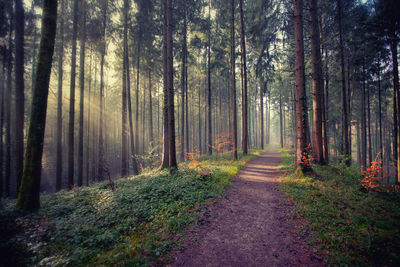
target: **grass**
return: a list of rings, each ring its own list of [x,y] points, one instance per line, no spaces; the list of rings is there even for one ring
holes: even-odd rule
[[[198,214],[202,210],[201,205],[211,202],[213,198],[223,195],[233,176],[250,160],[259,155],[262,151],[251,151],[249,155],[233,161],[230,155],[206,157],[201,158],[195,167],[187,163],[180,164],[178,171],[172,175],[167,170],[150,170],[138,176],[115,180],[115,190],[106,182],[95,183],[88,187],[75,188],[71,190],[64,190],[54,194],[42,194],[41,199],[41,208],[37,213],[23,216],[13,211],[15,201],[4,201],[0,213],[0,222],[8,222],[9,238],[17,232],[20,240],[12,239],[0,240],[0,248],[8,248],[8,252],[19,248],[23,253],[14,253],[16,257],[23,255],[29,259],[11,261],[17,263],[45,265],[93,266],[104,265],[122,265],[137,266],[147,265],[165,255],[179,242],[177,234],[182,232],[188,224],[196,222]]]
[[[321,166],[314,166],[314,175],[303,175],[294,169],[294,156],[287,150],[281,150],[282,163],[281,167],[287,171],[281,188],[296,202],[296,208],[306,222],[300,231],[307,231],[311,233],[311,245],[316,246],[331,265],[374,266],[400,266],[400,195],[374,192],[363,190],[360,181],[361,175],[357,167],[347,167],[343,165]]]

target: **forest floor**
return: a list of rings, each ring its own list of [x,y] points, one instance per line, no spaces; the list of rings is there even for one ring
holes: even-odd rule
[[[308,236],[299,234],[296,226],[298,218],[294,220],[293,202],[287,199],[280,190],[282,173],[279,169],[280,159],[280,154],[272,149],[246,165],[233,180],[233,185],[225,197],[220,199],[214,204],[207,207],[207,212],[203,213],[197,224],[189,227],[185,234],[185,238],[180,249],[172,252],[170,266],[303,266],[321,266],[326,265],[325,261],[314,252],[309,251],[306,247]]]

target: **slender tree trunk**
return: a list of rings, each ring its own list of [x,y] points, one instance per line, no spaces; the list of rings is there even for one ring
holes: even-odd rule
[[[85,61],[86,39],[86,2],[82,1],[81,5],[82,13],[81,35],[80,58],[80,103],[79,126],[79,132],[78,155],[78,178],[77,185],[82,187],[83,181],[83,144],[84,122],[84,103],[85,69]]]
[[[366,123],[365,104],[365,90],[366,90],[365,86],[366,80],[365,82],[366,77],[365,70],[365,63],[363,63],[363,80],[362,84],[361,101],[361,166],[363,170],[365,170],[367,166],[367,162],[366,155],[367,157],[366,144]]]
[[[136,73],[137,74],[136,79],[136,103],[135,122],[135,130],[136,128],[135,137],[136,150],[138,154],[139,152],[139,96],[140,76],[140,65],[141,45],[141,30],[139,30],[139,37],[137,47],[138,45],[137,50]]]
[[[381,95],[381,82],[380,65],[381,67],[380,58],[380,54],[378,57],[378,109],[379,127],[379,149],[380,157],[382,162],[381,167],[383,167],[384,158],[383,157],[383,147],[382,128],[382,107],[381,102],[382,104]]]
[[[108,4],[108,0],[106,0],[102,8],[103,14],[103,22],[102,20],[103,26],[102,31],[101,50],[100,73],[100,80],[99,105],[100,109],[99,114],[99,129],[98,138],[99,142],[98,151],[98,180],[103,180],[103,174],[105,162],[104,155],[104,144],[103,131],[104,117],[103,119],[104,113],[104,67],[105,63],[106,45],[106,30],[107,20]]]
[[[231,52],[231,103],[232,109],[231,107],[232,115],[232,132],[231,132],[233,140],[233,155],[234,159],[237,159],[237,117],[236,94],[236,82],[235,67],[236,69],[235,63],[236,59],[235,52],[235,0],[231,0],[231,23],[230,27],[231,33],[230,32],[231,44],[230,50]]]
[[[183,38],[182,59],[182,63],[181,84],[181,111],[182,109],[181,116],[181,147],[180,160],[184,162],[185,156],[185,151],[184,147],[185,143],[185,138],[184,133],[185,127],[185,111],[184,113],[185,105],[185,94],[186,76],[185,78],[186,72],[186,60],[187,38],[187,25],[186,10],[186,6],[184,6],[184,17]],[[187,112],[186,115],[187,117]]]
[[[167,79],[168,73],[167,66],[168,64],[167,55],[167,7],[168,9],[167,2],[168,0],[163,0],[163,18],[164,22],[163,27],[163,151],[162,168],[169,167],[169,151],[168,120],[169,117],[168,112],[168,92]]]
[[[264,110],[263,108],[264,104],[263,103],[264,99],[263,94],[263,83],[261,79],[260,81],[260,145],[262,150],[264,150],[264,118],[263,114]]]
[[[209,0],[209,18],[208,16],[209,23],[208,40],[208,46],[207,50],[208,56],[208,64],[207,62],[208,70],[208,102],[208,131],[208,154],[211,155],[212,153],[212,105],[211,98],[212,100],[211,81],[211,32],[212,26],[211,15],[211,0]]]
[[[38,66],[35,81],[33,101],[30,124],[28,134],[28,138],[25,163],[23,173],[20,191],[18,195],[16,206],[19,209],[26,211],[35,210],[39,208],[40,204],[40,182],[43,145],[46,118],[47,100],[50,76],[56,31],[57,9],[57,0],[44,0],[43,5],[42,28],[42,34],[39,51]]]
[[[370,95],[369,88],[367,88],[367,114],[368,122],[367,126],[368,134],[368,166],[371,166],[371,162],[373,161],[372,156],[372,148],[371,131],[371,122],[370,105]]]
[[[398,54],[397,47],[397,39],[394,31],[391,34],[391,40],[390,45],[392,57],[393,67],[393,75],[394,95],[395,93],[394,102],[394,118],[395,116],[394,123],[394,128],[395,126],[394,132],[395,136],[394,137],[396,140],[394,148],[395,153],[395,157],[394,157],[396,165],[396,183],[400,185],[400,145],[399,147],[400,141],[399,127],[400,115],[400,109],[399,86],[399,80],[398,63],[397,52]]]
[[[282,96],[280,93],[279,98],[279,114],[280,130],[280,146],[282,149],[284,145],[283,136],[283,116],[282,112],[283,114],[282,107]]]
[[[311,20],[311,46],[312,68],[312,72],[313,102],[313,144],[314,160],[319,164],[324,164],[323,152],[322,129],[322,114],[323,116],[322,107],[323,92],[322,85],[322,69],[321,64],[320,41],[319,27],[318,16],[318,7],[317,0],[311,0],[311,6],[310,10]]]
[[[18,194],[22,178],[23,173],[24,155],[24,27],[25,23],[23,1],[21,0],[15,0],[15,13],[16,17],[15,32],[15,88],[16,92],[15,97],[15,171],[17,190]]]
[[[123,177],[127,176],[128,172],[127,157],[127,149],[126,151],[127,145],[127,91],[126,86],[127,88],[126,79],[126,59],[124,59],[123,62],[123,70],[122,77],[123,81],[122,92],[122,129],[121,134],[122,132],[121,141],[121,176]],[[125,57],[126,55],[126,50],[123,56]]]
[[[60,22],[58,39],[59,39],[58,64],[58,88],[57,119],[57,136],[56,169],[56,189],[57,191],[61,190],[62,186],[62,109],[63,87],[63,70],[64,48],[64,18],[65,0],[62,0],[61,5],[61,9],[60,7],[61,12],[59,20]]]
[[[186,143],[185,141],[186,147],[186,151],[188,154],[190,150],[189,141],[189,121],[188,99],[188,71],[187,60],[188,56],[187,47],[184,52],[185,52],[185,67],[185,95],[186,99],[185,103],[186,107],[186,120],[185,124],[186,128]]]
[[[304,56],[303,29],[303,0],[294,0],[294,8],[295,52],[295,57],[296,89],[296,100],[297,134],[297,161],[303,171],[308,171],[311,167],[306,163],[306,159],[308,156],[309,151],[307,149],[308,144],[307,141],[308,119],[307,110],[307,101],[305,87],[305,79]]]
[[[343,35],[342,30],[343,32],[342,23],[342,0],[338,0],[338,19],[339,35],[339,39],[341,70],[342,92],[342,104],[343,116],[343,120],[344,152],[345,163],[348,167],[351,163],[351,157],[349,143],[349,131],[348,118],[347,95],[345,79],[345,71],[344,54]]]
[[[68,144],[68,185],[71,189],[74,184],[74,141],[75,119],[75,91],[76,69],[76,61],[77,39],[78,17],[78,6],[79,0],[74,0],[73,15],[72,43],[71,66],[71,73],[70,92],[69,115],[69,121]]]
[[[166,11],[166,15],[167,29],[166,33],[167,51],[167,78],[168,100],[168,126],[169,160],[169,166],[172,170],[177,169],[176,155],[175,138],[174,100],[173,69],[173,37],[172,39],[173,24],[172,15],[173,11],[172,0],[165,0],[167,9]]]
[[[132,113],[131,96],[130,66],[128,50],[128,20],[129,2],[128,0],[124,0],[124,11],[123,9],[124,15],[124,58],[126,70],[127,93],[128,103],[129,124],[130,132],[130,140],[131,150],[130,157],[132,161],[132,166],[133,174],[136,175],[138,174],[138,167],[135,152],[135,146],[137,146],[137,143],[135,143],[134,136],[133,122]]]
[[[240,25],[241,37],[241,56],[243,72],[243,93],[242,114],[243,126],[242,135],[242,139],[243,153],[246,154],[248,153],[248,103],[247,80],[247,72],[246,53],[245,30],[244,20],[243,5],[243,0],[239,0],[240,17],[240,21],[241,27]]]
[[[10,197],[10,187],[11,165],[11,106],[11,101],[6,101],[5,124],[5,168],[5,197]],[[14,29],[14,14],[12,4],[10,4],[10,13],[8,43],[7,64],[7,84],[6,99],[12,99],[12,54],[13,46],[12,37],[12,33]]]
[[[152,82],[151,77],[152,79],[151,73],[152,75],[152,70],[150,67],[148,71],[149,87],[149,135],[150,151],[154,150],[153,149],[154,136],[153,135],[153,122],[152,99]],[[151,153],[153,153],[152,151]]]
[[[3,137],[3,131],[5,112],[5,107],[4,109],[5,101],[5,94],[6,68],[6,61],[7,55],[5,47],[3,50],[2,67],[2,76],[0,81],[1,83],[1,95],[0,126],[0,200],[3,196],[3,182],[4,178],[3,174],[4,154],[3,148],[4,150]],[[0,16],[4,16],[4,10],[0,10]]]
[[[202,119],[201,114],[202,114],[201,109],[202,111],[201,104],[201,82],[199,82],[198,97],[198,126],[199,144],[199,150],[200,156],[202,153],[202,132],[201,121]]]

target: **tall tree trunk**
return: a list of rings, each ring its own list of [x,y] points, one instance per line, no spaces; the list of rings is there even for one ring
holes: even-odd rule
[[[211,15],[211,0],[209,0],[209,10],[208,18],[209,22],[208,41],[208,46],[207,50],[208,56],[208,61],[207,65],[208,71],[208,95],[207,93],[208,99],[208,130],[208,154],[211,155],[212,153],[212,110],[211,101],[212,97],[211,84],[211,32],[212,26]]]
[[[152,92],[152,70],[153,69],[149,68],[148,73],[149,91],[149,138],[150,150],[152,154],[153,152],[153,144],[154,140],[153,131],[153,116]]]
[[[313,144],[314,160],[319,164],[324,164],[323,152],[322,129],[322,100],[323,96],[322,83],[322,70],[321,63],[320,40],[319,28],[318,15],[318,7],[317,0],[311,0],[311,6],[310,10],[311,20],[311,46],[312,68],[312,72],[313,104]]]
[[[297,156],[296,158],[297,162],[303,171],[308,171],[311,167],[306,163],[309,151],[307,149],[308,145],[307,140],[308,120],[307,109],[307,101],[305,87],[305,78],[304,55],[303,30],[303,0],[294,0],[294,16],[295,50],[295,63],[296,85],[296,106],[297,128]]]
[[[128,172],[127,155],[127,81],[126,75],[127,73],[126,58],[125,35],[126,27],[124,27],[124,44],[123,63],[123,67],[122,78],[123,82],[122,89],[122,129],[121,134],[122,132],[121,141],[121,176],[123,177],[127,176]]]
[[[163,0],[163,21],[164,19],[163,28],[163,149],[162,168],[165,168],[169,166],[169,146],[168,139],[169,141],[168,133],[169,135],[168,128],[168,117],[169,119],[168,110],[168,101],[167,70],[167,66],[168,62],[167,57],[167,6],[167,0]]]
[[[136,79],[136,103],[135,122],[135,138],[136,150],[138,154],[139,152],[139,96],[140,76],[140,65],[141,45],[141,31],[139,28],[139,37],[137,46],[137,50],[136,73],[137,74]]]
[[[283,116],[282,112],[283,114],[282,107],[282,96],[280,93],[279,98],[279,115],[280,129],[279,127],[280,131],[280,146],[282,149],[284,145],[283,136]]]
[[[184,117],[185,111],[184,113],[185,105],[185,99],[186,71],[186,61],[187,39],[187,27],[186,8],[186,4],[184,4],[184,18],[183,37],[182,58],[182,63],[181,84],[181,111],[182,109],[181,116],[181,147],[180,160],[184,162],[185,156],[185,138],[184,134],[185,128],[185,115]],[[186,116],[187,118],[187,114],[186,112]]]
[[[11,101],[6,101],[5,122],[5,174],[4,172],[5,178],[5,197],[10,196],[10,187],[11,165],[11,106]],[[10,13],[8,43],[7,64],[7,84],[6,99],[12,99],[12,54],[13,46],[12,37],[12,33],[14,29],[14,14],[12,4],[10,4]]]
[[[58,87],[57,110],[57,140],[56,163],[56,189],[57,191],[61,190],[62,184],[62,104],[63,92],[62,94],[63,88],[63,70],[64,48],[64,18],[65,0],[62,0],[60,8],[61,12],[59,20],[60,21],[59,28],[59,32],[58,63]]]
[[[370,94],[368,86],[367,88],[367,114],[368,122],[367,126],[368,134],[368,166],[371,166],[371,162],[373,161],[372,156],[372,148],[371,131],[371,121],[370,104]]]
[[[82,16],[80,48],[80,105],[79,124],[79,128],[78,159],[78,178],[77,185],[82,187],[83,181],[83,144],[84,122],[84,100],[85,78],[85,61],[86,39],[86,2],[82,0],[81,4],[82,4],[81,10],[82,8]]]
[[[243,0],[239,0],[240,17],[240,21],[241,27],[240,25],[241,37],[241,56],[243,72],[243,95],[242,114],[243,126],[242,135],[242,139],[243,153],[246,154],[248,153],[248,104],[247,81],[247,72],[246,53],[245,30],[244,20],[243,5]]]
[[[400,118],[400,108],[399,85],[399,74],[398,70],[397,45],[397,39],[394,30],[391,34],[391,40],[390,45],[392,57],[393,67],[393,81],[395,98],[394,99],[394,105],[395,109],[394,110],[395,114],[394,115],[395,119],[394,128],[395,126],[394,132],[395,136],[394,137],[396,140],[394,148],[395,153],[395,157],[394,157],[396,165],[396,184],[400,184],[400,141],[399,127],[400,123],[399,124]]]
[[[40,204],[40,182],[43,144],[46,119],[47,101],[49,84],[54,46],[56,32],[57,8],[57,0],[44,0],[43,5],[42,28],[42,34],[39,51],[38,64],[35,81],[35,85],[30,124],[28,134],[28,138],[25,163],[23,173],[20,191],[18,195],[16,206],[19,209],[26,211],[35,210],[39,208]]]
[[[5,92],[6,70],[6,64],[7,52],[5,48],[3,49],[2,68],[2,74],[0,82],[1,84],[1,95],[0,126],[0,200],[3,196],[3,182],[4,178],[3,174],[4,154],[3,148],[4,150],[3,137],[3,131],[5,112],[5,107],[4,109],[5,101]],[[0,16],[4,16],[4,10],[0,10]]]
[[[199,83],[198,92],[198,126],[199,144],[199,150],[200,156],[202,153],[202,133],[201,120],[202,120],[201,113],[202,115],[201,109],[202,111],[201,104],[201,82]]]
[[[381,96],[382,92],[381,91],[381,78],[380,69],[381,65],[380,60],[380,54],[378,57],[378,109],[379,127],[379,150],[381,161],[381,167],[383,167],[384,158],[383,157],[383,147],[382,128],[382,107],[381,102],[382,104]]]
[[[328,60],[328,56],[327,49],[325,49],[325,76],[324,97],[324,108],[323,112],[324,122],[323,124],[324,128],[323,135],[324,133],[324,160],[327,165],[329,161],[329,138],[328,133],[329,127],[328,129],[329,107],[329,75]]]
[[[126,69],[127,94],[128,102],[129,125],[130,131],[130,140],[131,150],[130,157],[132,161],[132,166],[133,174],[136,175],[138,174],[138,166],[135,153],[135,147],[139,144],[135,143],[134,136],[132,109],[131,98],[131,90],[130,83],[131,85],[130,76],[130,66],[128,48],[128,22],[129,18],[128,15],[129,7],[130,9],[128,0],[124,0],[124,58]]]
[[[366,90],[365,86],[366,80],[365,82],[366,77],[365,70],[365,61],[363,64],[363,80],[362,84],[361,101],[361,166],[363,170],[365,170],[367,166],[367,161],[366,156],[367,158],[366,143],[366,124],[365,103],[365,90]]]
[[[230,49],[231,55],[231,96],[232,128],[232,132],[231,132],[233,140],[233,155],[234,159],[237,159],[237,118],[236,95],[236,82],[235,67],[236,69],[235,63],[236,59],[235,52],[235,0],[231,0],[231,16],[230,35],[231,41],[230,45],[231,45]]]
[[[23,173],[24,149],[24,27],[25,23],[23,1],[21,0],[15,0],[15,12],[16,18],[15,23],[15,88],[16,92],[15,97],[15,171],[17,190],[18,194],[22,178]]]
[[[338,0],[338,17],[339,37],[340,57],[341,71],[342,93],[342,102],[343,120],[344,152],[345,163],[348,167],[351,163],[351,158],[349,142],[349,131],[348,118],[347,95],[345,77],[345,73],[344,50],[343,40],[342,13],[342,0]]]
[[[264,88],[263,87],[263,82],[264,81],[260,80],[260,144],[262,151],[264,148],[264,120],[263,115],[264,111],[263,106],[264,106],[263,101],[264,101],[263,92]]]
[[[166,33],[167,51],[167,78],[168,100],[168,126],[169,160],[169,166],[172,170],[177,169],[176,155],[175,138],[174,98],[173,71],[173,37],[172,39],[173,24],[172,15],[173,11],[172,0],[166,0],[166,15],[167,29]]]
[[[68,185],[71,189],[74,184],[74,147],[75,113],[75,91],[76,69],[76,61],[77,39],[78,17],[78,6],[79,0],[74,0],[73,15],[72,43],[71,66],[71,72],[70,93],[69,116],[69,121],[68,144]]]
[[[105,162],[104,155],[104,144],[103,131],[104,117],[103,119],[104,113],[104,67],[105,63],[106,45],[106,30],[107,20],[108,4],[108,0],[106,0],[102,9],[103,13],[102,30],[101,50],[100,73],[99,108],[99,129],[98,138],[99,142],[98,151],[98,180],[103,180],[103,174]]]

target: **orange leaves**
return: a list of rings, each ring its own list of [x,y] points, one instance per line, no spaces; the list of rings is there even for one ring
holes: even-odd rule
[[[382,180],[388,176],[384,174],[384,171],[382,165],[382,161],[373,161],[372,163],[371,161],[371,166],[369,167],[364,171],[362,170],[361,172],[363,176],[361,180],[362,185],[365,189],[380,192],[398,192],[400,191],[400,187],[398,185],[394,185],[384,184]]]
[[[312,151],[311,144],[309,144],[305,149],[302,154],[301,157],[301,159],[296,161],[296,165],[301,165],[303,170],[304,169],[307,170],[312,169],[313,165],[314,165],[313,162]]]

